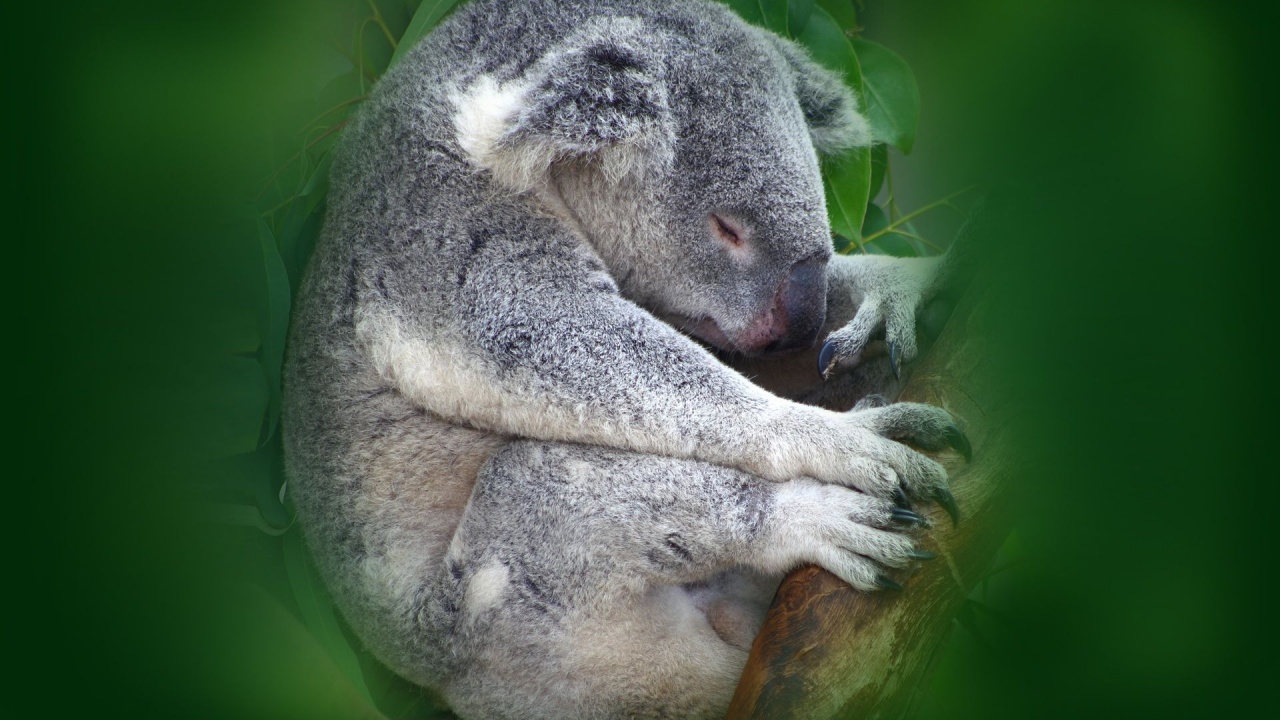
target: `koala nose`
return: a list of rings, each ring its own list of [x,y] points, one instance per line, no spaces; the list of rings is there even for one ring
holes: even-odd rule
[[[785,321],[786,332],[772,345],[771,350],[783,350],[809,347],[814,344],[825,321],[827,290],[827,255],[798,262],[792,268],[780,295],[778,304]]]

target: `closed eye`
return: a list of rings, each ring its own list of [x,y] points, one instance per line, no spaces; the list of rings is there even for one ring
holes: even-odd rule
[[[745,233],[730,221],[713,212],[710,216],[712,226],[715,233],[721,240],[735,247],[741,247],[745,241]]]

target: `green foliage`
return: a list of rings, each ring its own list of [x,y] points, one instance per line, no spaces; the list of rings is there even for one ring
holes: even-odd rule
[[[875,140],[895,146],[905,154],[910,152],[914,143],[920,113],[920,99],[915,79],[904,59],[878,44],[860,38],[854,40],[854,48],[862,64],[865,81],[865,107]]]

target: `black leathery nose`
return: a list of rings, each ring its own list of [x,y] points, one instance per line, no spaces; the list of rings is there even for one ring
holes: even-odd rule
[[[827,263],[824,257],[797,263],[791,270],[780,300],[780,306],[786,317],[786,333],[776,344],[776,350],[810,347],[815,343],[825,320],[827,285]]]

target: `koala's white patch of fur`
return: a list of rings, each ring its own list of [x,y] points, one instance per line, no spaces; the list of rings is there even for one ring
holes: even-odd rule
[[[470,579],[464,601],[464,611],[473,618],[498,603],[510,584],[508,567],[495,560],[488,563],[475,572]]]
[[[639,134],[603,148],[576,147],[559,139],[521,136],[518,140],[511,140],[510,134],[526,104],[529,82],[513,81],[502,84],[490,76],[482,75],[465,91],[452,93],[451,100],[455,107],[453,122],[456,140],[476,168],[489,171],[497,182],[508,190],[520,193],[543,187],[553,163],[559,160],[570,160],[594,167],[608,182],[616,183],[629,176],[638,176],[650,169],[667,169],[674,160],[672,144],[645,134]]]
[[[457,142],[477,168],[490,171],[503,184],[518,191],[528,190],[533,184],[531,179],[540,164],[544,169],[551,158],[537,158],[527,151],[522,155],[500,147],[500,141],[511,128],[524,105],[527,87],[518,81],[501,84],[491,76],[482,75],[464,92],[455,92],[451,97],[456,109],[453,120]]]

